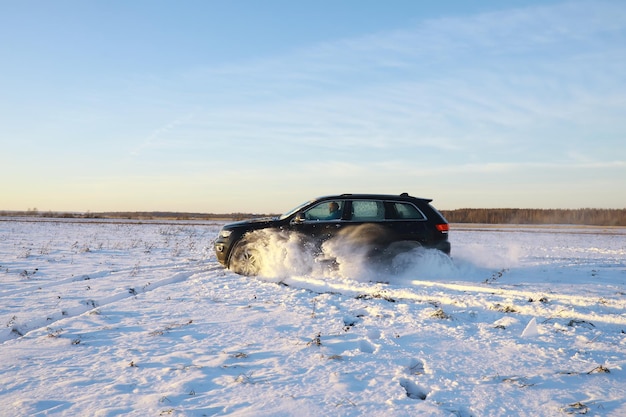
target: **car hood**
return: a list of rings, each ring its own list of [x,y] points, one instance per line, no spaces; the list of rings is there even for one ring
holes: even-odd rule
[[[245,220],[229,223],[224,226],[225,229],[248,228],[261,228],[267,226],[272,225],[278,222],[277,218],[273,217],[263,217],[265,218],[260,218]]]

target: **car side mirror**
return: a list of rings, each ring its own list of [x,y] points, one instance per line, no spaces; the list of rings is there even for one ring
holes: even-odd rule
[[[303,212],[298,212],[293,219],[293,223],[300,224],[298,223],[303,223],[306,219],[305,213]]]

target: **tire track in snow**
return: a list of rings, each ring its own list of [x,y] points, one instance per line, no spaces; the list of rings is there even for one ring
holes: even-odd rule
[[[408,286],[367,283],[345,280],[335,281],[307,276],[301,277],[294,276],[281,281],[285,284],[320,293],[338,293],[355,297],[383,298],[392,301],[402,300],[458,308],[475,308],[513,313],[547,319],[558,318],[621,325],[626,326],[626,300],[622,297],[617,298],[601,297],[587,294],[571,295],[555,292],[550,287],[538,290],[510,289],[466,283],[456,283],[412,280]],[[599,309],[603,312],[598,314]]]
[[[162,270],[168,268],[175,268],[179,263],[168,263],[159,265],[136,266],[109,270],[103,270],[90,273],[85,273],[67,278],[53,281],[41,281],[33,280],[33,284],[31,285],[5,291],[0,293],[0,298],[10,296],[17,296],[43,290],[51,290],[69,284],[85,281],[90,281],[109,277],[113,275],[126,274],[132,274],[139,269],[142,271],[151,270]]]
[[[147,283],[141,288],[130,287],[124,291],[119,291],[113,294],[95,299],[86,299],[82,300],[76,305],[53,312],[53,313],[27,319],[19,323],[9,323],[6,328],[0,329],[0,345],[8,341],[27,336],[31,332],[36,331],[50,326],[59,321],[73,318],[85,314],[87,314],[98,309],[135,296],[145,294],[168,285],[175,284],[185,281],[197,274],[197,267],[189,271],[180,271],[169,277]],[[169,269],[170,265],[164,268]]]

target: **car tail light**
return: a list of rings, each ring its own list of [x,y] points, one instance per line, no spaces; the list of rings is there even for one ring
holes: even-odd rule
[[[447,223],[443,223],[445,224],[436,224],[436,228],[439,232],[443,233],[447,233],[449,230],[449,224]]]

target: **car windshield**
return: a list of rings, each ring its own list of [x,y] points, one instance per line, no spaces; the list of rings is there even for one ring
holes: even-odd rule
[[[289,211],[281,215],[279,218],[281,220],[285,219],[289,217],[295,213],[299,211],[304,207],[312,202],[314,200],[310,200],[301,204]]]

